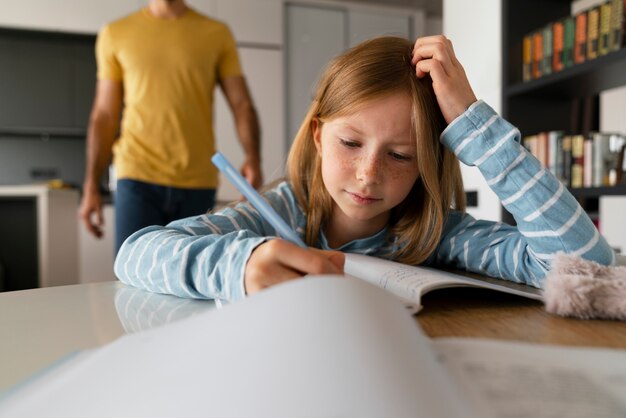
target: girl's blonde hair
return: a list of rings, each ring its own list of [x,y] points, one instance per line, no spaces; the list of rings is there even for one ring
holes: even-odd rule
[[[335,118],[353,114],[366,102],[399,92],[406,92],[412,100],[412,128],[417,146],[417,162],[420,174],[409,194],[403,202],[392,210],[389,226],[389,240],[396,240],[397,248],[391,257],[408,264],[418,264],[424,261],[435,249],[440,239],[445,220],[451,207],[465,211],[465,200],[459,162],[453,153],[440,143],[439,138],[446,124],[437,103],[429,75],[419,80],[415,74],[415,68],[411,62],[413,43],[403,38],[386,36],[369,40],[354,47],[331,61],[321,78],[313,101],[292,145],[287,162],[287,177],[293,188],[296,198],[307,216],[305,242],[312,247],[318,243],[320,231],[327,225],[332,212],[332,200],[323,183],[321,171],[321,161],[314,143],[311,123],[315,118],[322,124]]]

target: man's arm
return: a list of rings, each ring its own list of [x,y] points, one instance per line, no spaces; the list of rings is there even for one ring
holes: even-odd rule
[[[95,97],[90,117],[87,138],[86,165],[85,179],[83,185],[83,194],[79,211],[79,216],[90,233],[99,238],[103,236],[102,229],[103,222],[101,197],[99,189],[100,180],[103,172],[111,160],[113,143],[115,142],[118,131],[123,97],[123,82],[110,80],[98,80],[96,87]]]
[[[260,187],[263,183],[263,176],[261,170],[260,137],[260,127],[257,114],[255,109],[248,89],[244,77],[240,76],[232,76],[222,80],[220,84],[234,117],[238,136],[246,156],[244,163],[241,168],[242,175],[256,188]]]

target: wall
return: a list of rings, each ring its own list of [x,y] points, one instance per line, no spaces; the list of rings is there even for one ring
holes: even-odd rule
[[[626,213],[626,196],[602,196],[599,202],[599,212],[600,220],[599,229],[611,246],[623,254],[626,254],[626,222],[624,222],[624,213]],[[626,134],[626,121],[624,109],[626,109],[626,86],[608,90],[600,94],[600,131],[605,132],[613,132]]]
[[[443,0],[443,33],[452,40],[457,56],[464,68],[477,97],[483,100],[500,113],[501,107],[501,7],[500,0],[477,0],[469,2],[465,0]],[[478,208],[468,208],[468,212],[478,218],[497,221],[501,220],[501,208],[499,199],[491,190],[477,168],[462,165],[462,170],[466,191],[478,191]]]
[[[435,35],[443,33],[443,19],[440,17],[427,17],[425,21],[424,35]]]
[[[28,184],[33,182],[44,181],[51,178],[59,178],[71,183],[80,184],[84,175],[84,164],[85,148],[84,141],[77,139],[54,139],[45,141],[40,139],[24,138],[6,139],[0,137],[0,185]]]

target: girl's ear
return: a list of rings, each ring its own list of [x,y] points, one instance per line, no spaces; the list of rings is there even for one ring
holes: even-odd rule
[[[318,118],[312,118],[310,127],[316,148],[319,154],[321,155],[322,150],[321,145],[321,125]]]

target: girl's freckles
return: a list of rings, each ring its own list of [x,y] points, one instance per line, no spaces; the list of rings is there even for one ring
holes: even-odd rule
[[[348,158],[342,159],[341,164],[342,168],[345,169],[350,169],[361,162],[362,161],[362,157],[355,157],[351,158]]]
[[[390,169],[389,174],[392,180],[396,180],[400,179],[401,175],[401,173],[397,170],[391,170]]]

